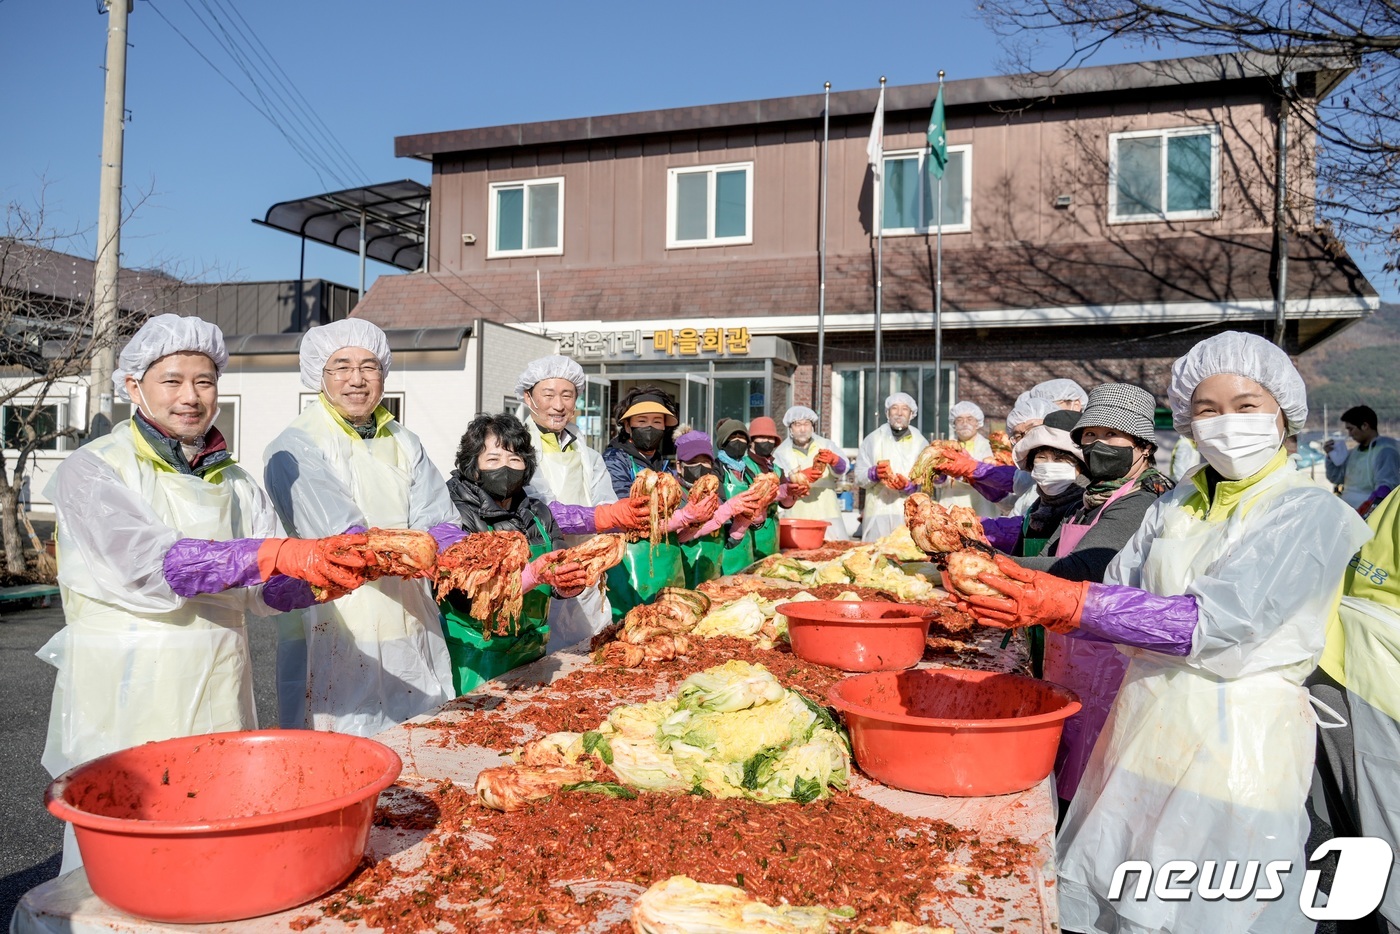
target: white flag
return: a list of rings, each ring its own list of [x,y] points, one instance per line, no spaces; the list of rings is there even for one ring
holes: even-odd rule
[[[877,106],[874,113],[872,128],[867,147],[868,158],[872,171],[874,180],[878,183],[882,176],[883,149],[884,109],[884,87],[882,83]]]

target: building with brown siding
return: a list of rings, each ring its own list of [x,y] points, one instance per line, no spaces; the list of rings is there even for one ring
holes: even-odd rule
[[[683,400],[683,418],[708,427],[724,416],[780,415],[790,402],[819,403],[834,440],[853,448],[887,392],[898,387],[923,400],[922,427],[932,429],[936,189],[925,186],[926,132],[937,84],[889,87],[886,94],[883,272],[883,386],[873,385],[876,242],[868,145],[876,89],[831,94],[828,168],[825,367],[816,381],[823,97],[816,95],[398,137],[396,152],[433,162],[428,263],[425,271],[379,278],[355,312],[388,327],[440,327],[485,318],[538,329],[552,335],[614,394],[637,382],[665,381]],[[1297,76],[1288,134],[1286,218],[1287,319],[1280,334],[1276,289],[1281,255],[1275,204],[1279,62],[1258,56],[1209,57],[1078,69],[1050,76],[995,77],[947,82],[945,92],[950,163],[943,184],[944,404],[970,398],[996,418],[1031,384],[1051,376],[1139,382],[1164,397],[1169,361],[1204,336],[1226,328],[1257,331],[1299,353],[1370,312],[1379,302],[1374,289],[1314,216],[1314,140],[1307,127],[1316,105],[1345,76],[1345,65],[1321,60]]]

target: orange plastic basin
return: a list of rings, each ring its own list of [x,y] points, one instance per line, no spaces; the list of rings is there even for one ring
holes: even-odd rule
[[[378,794],[398,777],[402,764],[396,752],[373,740],[342,734],[304,730],[270,730],[208,734],[145,744],[104,756],[69,770],[52,782],[46,793],[46,806],[56,816],[73,824],[90,886],[101,899],[124,912],[151,920],[184,923],[228,922],[284,910],[317,898],[350,876],[363,855]]]
[[[931,608],[875,601],[801,601],[779,605],[775,610],[788,619],[788,636],[794,654],[808,661],[851,672],[891,671],[909,668],[921,659],[934,612]]]
[[[820,548],[824,541],[826,530],[831,523],[825,520],[782,518],[779,522],[779,547],[783,549],[811,549]]]
[[[989,796],[1026,790],[1044,779],[1053,769],[1063,722],[1081,709],[1076,694],[1056,684],[1015,675],[957,669],[920,669],[910,671],[870,673],[845,679],[829,688],[829,702],[842,712],[851,736],[855,761],[867,775],[887,785],[911,791],[949,796]]]

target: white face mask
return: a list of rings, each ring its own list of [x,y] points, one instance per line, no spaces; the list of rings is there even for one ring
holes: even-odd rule
[[[1229,414],[1192,420],[1192,432],[1199,452],[1207,463],[1225,478],[1235,480],[1249,477],[1264,467],[1273,457],[1284,441],[1278,426],[1278,412]]]
[[[1078,471],[1073,464],[1051,461],[1038,463],[1033,466],[1031,474],[1038,488],[1044,493],[1050,496],[1058,496],[1070,488],[1078,476]]]

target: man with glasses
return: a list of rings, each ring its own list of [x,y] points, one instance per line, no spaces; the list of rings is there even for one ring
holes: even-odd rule
[[[428,530],[443,547],[463,536],[443,476],[430,461],[417,436],[400,425],[381,403],[392,356],[385,333],[371,322],[353,318],[310,329],[301,340],[300,361],[302,384],[320,394],[267,448],[265,486],[285,527],[299,535],[317,537],[373,527]],[[348,596],[289,617],[278,644],[278,691],[282,727],[306,726],[368,736],[437,707],[456,695],[437,605],[426,581],[388,577],[368,583]]]

